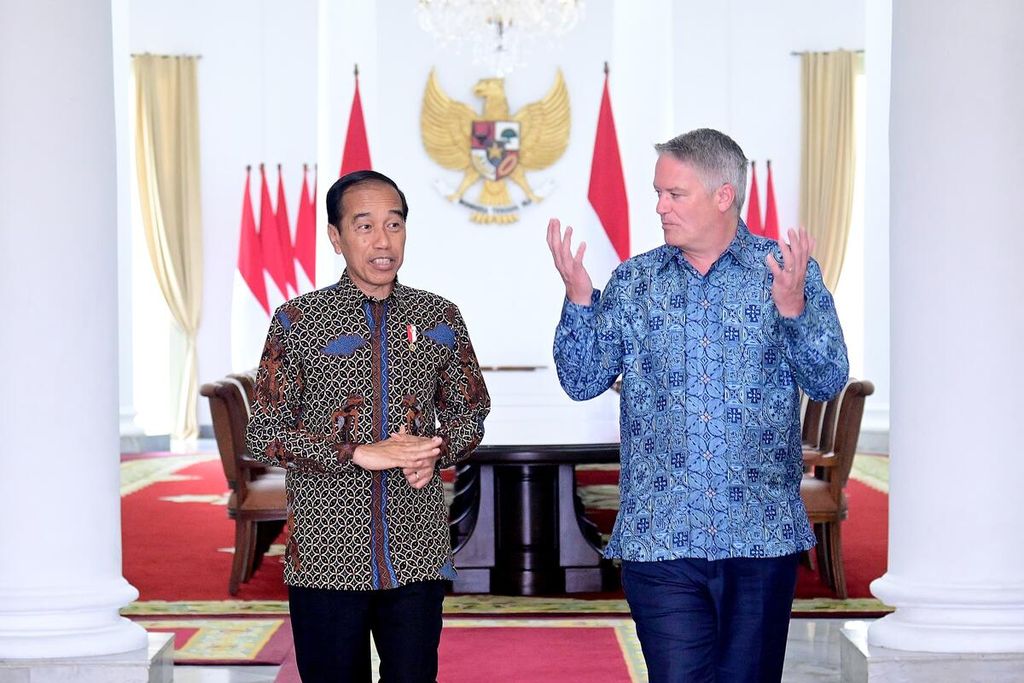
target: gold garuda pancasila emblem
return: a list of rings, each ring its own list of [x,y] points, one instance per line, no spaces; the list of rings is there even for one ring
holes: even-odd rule
[[[570,128],[570,110],[568,94],[561,71],[557,72],[554,83],[543,99],[527,105],[511,116],[504,90],[504,78],[481,79],[473,88],[473,93],[484,101],[482,111],[479,115],[468,105],[452,100],[441,90],[433,69],[428,78],[422,106],[421,127],[423,143],[430,157],[444,168],[463,171],[464,175],[457,190],[441,188],[448,198],[472,209],[471,220],[481,223],[509,223],[517,221],[519,207],[543,200],[543,195],[534,192],[526,178],[526,172],[547,168],[560,158],[567,147]],[[482,180],[484,185],[476,202],[465,200],[464,195],[471,186]],[[508,193],[507,180],[514,182],[523,192],[524,198],[517,204]]]

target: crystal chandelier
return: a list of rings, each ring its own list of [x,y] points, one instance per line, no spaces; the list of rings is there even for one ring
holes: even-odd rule
[[[583,0],[418,0],[418,13],[421,26],[436,37],[441,45],[469,43],[472,47],[474,62],[487,65],[495,76],[504,76],[522,61],[523,45],[540,37],[558,37],[572,29],[580,18],[583,8]]]

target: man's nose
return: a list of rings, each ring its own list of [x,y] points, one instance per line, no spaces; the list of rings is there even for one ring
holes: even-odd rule
[[[663,215],[669,212],[669,203],[667,195],[659,194],[658,196],[658,200],[656,204],[656,211],[659,215]]]
[[[386,228],[382,228],[375,231],[374,236],[373,245],[378,248],[385,249],[391,246],[391,235]]]

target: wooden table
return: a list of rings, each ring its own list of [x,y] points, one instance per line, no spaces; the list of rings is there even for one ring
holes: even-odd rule
[[[619,443],[553,445],[483,445],[458,469],[451,515],[452,540],[459,577],[454,583],[454,591],[522,595],[602,591],[617,587],[618,579],[612,565],[601,557],[602,542],[594,524],[586,518],[576,492],[575,465],[586,463],[618,463]]]

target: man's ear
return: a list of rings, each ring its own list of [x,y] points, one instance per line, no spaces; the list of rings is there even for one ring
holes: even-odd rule
[[[736,195],[735,188],[729,183],[725,183],[718,188],[715,198],[719,211],[724,213],[730,210],[736,201]]]
[[[329,239],[335,251],[335,253],[340,255],[342,252],[342,248],[340,230],[338,227],[332,224],[328,224],[327,230]]]

